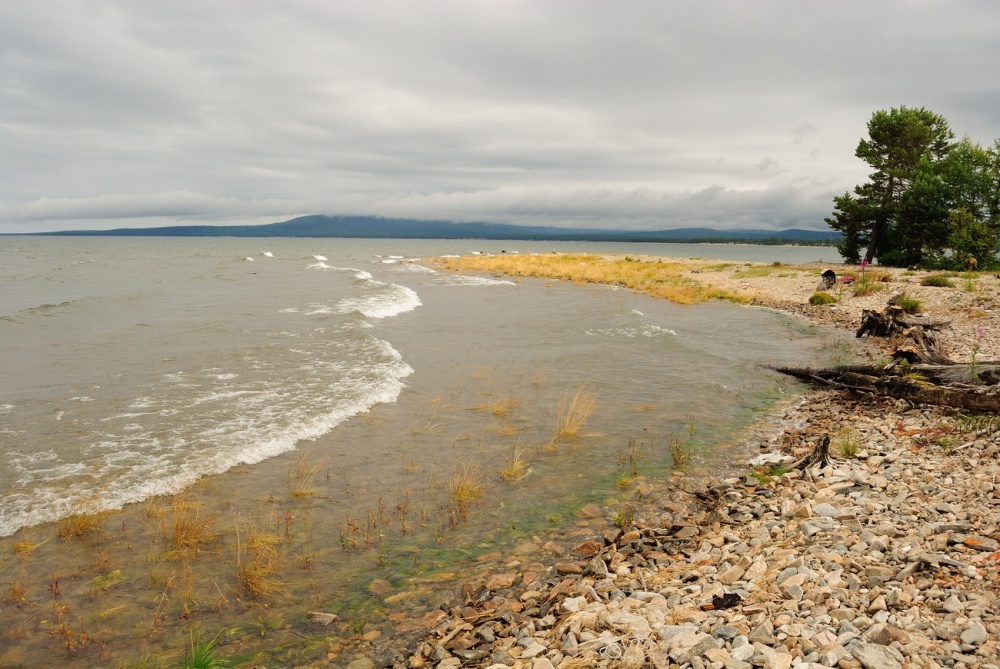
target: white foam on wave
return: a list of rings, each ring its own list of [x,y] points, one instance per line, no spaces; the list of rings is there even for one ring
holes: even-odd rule
[[[392,317],[413,310],[423,304],[416,292],[405,286],[374,281],[368,281],[374,290],[365,296],[342,299],[337,306],[337,311],[341,313],[356,311],[368,318],[374,318],[378,319]]]
[[[586,330],[585,334],[592,336],[626,337],[629,338],[644,337],[653,338],[665,335],[676,336],[676,332],[670,329],[650,324],[644,324],[644,325],[613,328],[603,328]]]
[[[516,286],[517,284],[508,280],[501,280],[484,277],[465,275],[440,275],[437,280],[445,285],[462,286]]]
[[[319,262],[314,263],[307,266],[307,269],[312,269],[327,270],[336,269],[324,263],[321,259]]]
[[[335,313],[335,310],[331,307],[327,305],[317,304],[310,304],[308,310],[304,311],[305,315],[326,315]]]
[[[317,260],[321,261],[325,261],[329,259],[325,256],[321,255],[313,255],[312,257]]]
[[[176,431],[159,434],[150,433],[149,426],[128,420],[85,447],[87,462],[66,462],[53,451],[7,454],[6,460],[19,476],[18,488],[5,493],[0,510],[0,536],[9,536],[20,528],[50,522],[74,513],[112,510],[159,495],[176,494],[205,476],[220,474],[239,465],[252,465],[294,449],[299,441],[319,438],[345,421],[381,403],[395,402],[405,386],[403,380],[414,371],[388,342],[366,335],[358,344],[356,360],[346,368],[341,359],[317,360],[310,383],[290,393],[283,375],[274,384],[251,391],[220,388],[203,396],[191,398],[171,412],[189,416]],[[101,488],[101,495],[94,495],[94,481],[109,480],[115,483]],[[325,382],[332,371],[338,372],[335,381]]]
[[[436,271],[428,267],[412,262],[408,262],[408,263],[400,265],[399,269],[405,271],[426,274],[436,274]]]

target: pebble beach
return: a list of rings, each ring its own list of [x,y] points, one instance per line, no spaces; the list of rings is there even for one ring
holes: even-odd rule
[[[778,427],[748,446],[747,462],[722,475],[687,472],[681,467],[669,478],[639,479],[629,504],[612,509],[589,505],[579,510],[574,521],[552,536],[539,536],[504,555],[485,556],[482,573],[470,574],[460,592],[448,593],[441,606],[418,619],[396,619],[392,639],[373,632],[348,667],[474,667],[538,669],[597,667],[726,669],[824,667],[879,669],[950,667],[1000,669],[1000,542],[1000,427],[993,416],[964,416],[953,410],[827,389],[810,389],[802,399],[766,419]],[[833,287],[837,302],[819,307],[808,303],[823,270],[844,271],[844,266],[795,266],[748,272],[749,264],[727,266],[687,260],[689,278],[735,294],[748,307],[780,310],[823,328],[857,329],[864,309],[881,310],[892,295],[902,293],[919,300],[925,313],[952,322],[940,335],[950,356],[958,362],[997,360],[1000,278],[986,273],[953,277],[951,287],[922,286],[923,272],[880,269],[879,290],[869,295],[854,295],[848,282]],[[789,466],[811,452],[824,436],[830,438],[830,462],[800,469]],[[873,360],[884,353],[885,342],[867,340]]]

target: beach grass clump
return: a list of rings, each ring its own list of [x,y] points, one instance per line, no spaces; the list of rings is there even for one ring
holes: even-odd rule
[[[826,292],[819,291],[812,294],[809,299],[809,303],[812,305],[824,305],[836,303],[838,301],[836,297]]]
[[[506,466],[500,472],[501,478],[506,482],[510,483],[518,481],[526,475],[530,470],[524,456],[525,452],[525,447],[518,441],[513,447]]]
[[[49,539],[39,541],[35,541],[35,535],[29,528],[22,531],[20,538],[14,541],[12,548],[13,553],[20,555],[27,554],[32,552],[49,541]]]
[[[253,528],[243,542],[237,533],[235,576],[243,591],[252,599],[257,600],[268,598],[284,590],[284,583],[279,575],[282,568],[281,549],[283,540],[282,535]]]
[[[105,511],[76,514],[65,517],[57,521],[56,526],[56,533],[59,538],[65,540],[82,537],[91,534],[99,529],[105,518],[108,516],[109,512]]]
[[[313,484],[316,477],[325,464],[323,460],[314,463],[307,454],[302,454],[288,469],[288,490],[291,498],[300,498],[312,495],[314,491]]]
[[[470,505],[482,497],[485,487],[484,477],[474,468],[467,465],[453,473],[446,486],[449,501],[449,505],[455,512],[458,517],[464,517]]]
[[[510,395],[510,396],[499,398],[493,401],[490,407],[490,411],[494,416],[501,417],[506,417],[520,404],[520,400],[516,396]]]
[[[200,503],[192,501],[183,495],[174,495],[170,504],[158,517],[160,533],[166,543],[174,549],[181,550],[196,547],[213,541],[218,535],[215,516],[202,511]]]
[[[921,280],[920,285],[930,287],[947,287],[949,288],[953,287],[953,283],[950,278],[943,274],[932,274],[925,277]]]
[[[677,436],[672,436],[668,441],[667,447],[674,469],[681,469],[690,461],[692,453],[692,449],[690,444]]]
[[[851,291],[854,297],[859,297],[871,295],[884,289],[884,287],[874,272],[864,272],[853,285]]]
[[[182,669],[220,669],[229,665],[218,656],[218,649],[216,645],[219,636],[207,641],[203,641],[200,636],[196,640],[193,630],[189,630],[190,644],[185,652],[182,664]]]
[[[846,427],[837,434],[832,445],[832,451],[843,458],[852,459],[856,457],[860,449],[861,439],[860,434],[856,431]]]
[[[619,529],[625,530],[632,526],[634,522],[634,514],[635,508],[629,504],[617,507],[614,523]]]
[[[597,409],[597,395],[585,385],[580,385],[570,397],[568,392],[561,397],[557,407],[557,425],[554,440],[577,437],[579,436],[587,420]]]
[[[906,314],[915,314],[921,312],[922,308],[922,303],[916,298],[910,296],[905,293],[903,293],[894,299],[894,303],[902,309]]]

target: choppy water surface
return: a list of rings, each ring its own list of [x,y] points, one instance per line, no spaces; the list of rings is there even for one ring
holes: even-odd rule
[[[214,514],[233,513],[244,526],[283,527],[289,551],[308,571],[278,597],[294,610],[303,596],[319,609],[343,595],[343,587],[372,565],[350,552],[366,546],[378,552],[379,565],[392,563],[427,537],[484,546],[585,499],[609,496],[630,452],[648,472],[669,464],[665,446],[671,437],[689,440],[709,462],[714,444],[731,441],[755,414],[797,387],[760,368],[759,362],[805,363],[832,354],[829,340],[774,313],[722,304],[679,306],[611,288],[442,274],[414,257],[508,248],[516,243],[371,240],[58,238],[0,238],[0,458],[0,536],[76,513],[99,511],[185,490]],[[139,511],[123,518],[115,547],[101,548],[134,573],[153,563],[153,576],[132,579],[142,619],[156,620],[156,596],[166,592],[155,573],[176,569],[163,545],[163,505],[159,512]],[[223,621],[238,592],[231,562],[218,547],[218,565],[201,562],[204,595],[192,598]],[[560,403],[580,388],[596,397],[598,405],[578,437],[552,443]],[[78,578],[100,576],[114,565],[93,565],[84,548],[62,541],[60,551],[32,550],[38,575],[58,573],[71,552],[90,565]],[[459,515],[448,501],[448,488],[462,475],[478,483],[482,497]],[[513,486],[499,476],[518,452],[531,472]],[[825,250],[747,247],[786,262]],[[12,579],[25,563],[21,557],[0,564]],[[153,621],[143,634],[167,647],[178,637],[156,636]],[[717,248],[732,254],[734,246],[697,247],[702,258]],[[550,244],[521,244],[521,252],[549,250]],[[651,253],[622,244],[617,252]],[[30,641],[19,652],[41,652]],[[578,245],[564,250],[609,250]]]

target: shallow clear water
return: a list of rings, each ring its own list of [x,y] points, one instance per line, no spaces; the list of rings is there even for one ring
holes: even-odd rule
[[[683,306],[607,287],[443,274],[409,259],[442,254],[515,249],[513,242],[374,240],[59,238],[0,238],[0,458],[0,534],[31,548],[0,551],[0,576],[12,585],[6,611],[22,589],[25,602],[0,630],[0,661],[61,663],[50,578],[62,577],[62,602],[116,659],[173,652],[184,645],[190,623],[227,631],[247,649],[271,643],[254,632],[264,609],[287,634],[311,635],[303,610],[384,607],[365,588],[376,575],[400,589],[429,571],[463,572],[462,560],[482,550],[499,550],[560,519],[582,502],[618,495],[616,481],[634,458],[645,475],[670,465],[666,444],[674,437],[690,443],[703,463],[719,462],[755,415],[800,388],[761,367],[761,363],[801,364],[836,356],[829,338],[773,312],[721,303]],[[281,536],[284,585],[263,604],[248,599],[234,575],[248,536],[259,531]],[[746,259],[789,262],[826,249],[720,246],[559,244],[560,250],[691,255],[744,252]],[[183,498],[158,498],[111,517],[93,538],[63,542],[48,525],[30,531],[17,528],[183,490]],[[188,502],[215,525],[216,538],[193,552],[172,547],[171,531]],[[577,437],[553,440],[560,403],[583,387],[598,403]],[[476,482],[480,497],[460,512],[450,497],[460,477]],[[72,666],[105,666],[104,652],[88,649],[70,655]],[[499,475],[519,452],[530,473],[512,484]],[[119,570],[128,586],[95,590],[93,582]],[[552,244],[520,244],[520,252],[549,251]],[[418,601],[434,606],[433,593]]]

